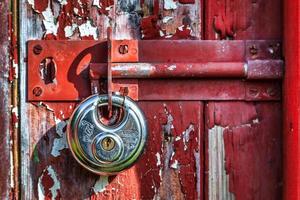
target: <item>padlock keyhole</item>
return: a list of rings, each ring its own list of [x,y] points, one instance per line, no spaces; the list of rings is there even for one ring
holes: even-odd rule
[[[114,139],[110,138],[111,137],[107,137],[103,139],[101,143],[102,147],[104,150],[108,151],[112,150],[115,146],[115,142]]]

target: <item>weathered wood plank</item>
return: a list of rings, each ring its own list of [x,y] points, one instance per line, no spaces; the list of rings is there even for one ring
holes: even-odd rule
[[[9,4],[7,0],[2,0],[0,3],[0,66],[0,140],[1,144],[0,151],[1,151],[0,158],[1,162],[0,169],[0,199],[9,199],[10,195],[14,195],[14,193],[10,191],[13,190],[13,180],[11,180],[13,165],[11,161],[12,157],[11,151],[11,140],[10,135],[12,126],[11,125],[11,116],[10,101],[11,95],[9,79],[9,72],[10,64],[9,59],[10,51],[9,28]]]

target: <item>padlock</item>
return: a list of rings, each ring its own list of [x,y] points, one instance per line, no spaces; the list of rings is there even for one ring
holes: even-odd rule
[[[112,106],[118,110],[117,115],[121,115],[118,120],[112,124],[103,123],[99,114],[99,109],[108,105],[108,95],[92,95],[85,100],[76,108],[69,121],[67,132],[67,137],[69,146],[74,157],[83,167],[95,173],[102,175],[111,175],[116,174],[125,169],[133,165],[137,159],[142,154],[147,138],[147,123],[142,111],[135,102],[128,97],[112,94]]]

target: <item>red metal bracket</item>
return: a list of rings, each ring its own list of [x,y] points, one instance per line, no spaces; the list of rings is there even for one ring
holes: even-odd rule
[[[199,78],[213,79],[227,78],[243,80],[264,79],[274,80],[281,79],[283,72],[283,62],[281,58],[280,42],[276,41],[255,40],[253,41],[212,41],[198,40],[190,41],[154,40],[142,41],[128,40],[116,41],[113,40],[109,42],[105,41],[30,41],[28,44],[28,101],[78,101],[88,96],[92,93],[107,92],[107,88],[103,84],[103,79],[108,81],[109,93],[113,91],[121,91],[136,99],[143,99],[142,93],[138,93],[138,88],[142,86],[140,79],[172,79],[177,78],[176,85],[178,81],[183,87],[191,79],[200,81]],[[44,59],[50,59],[51,66],[55,68],[54,78],[56,79],[47,82],[41,74],[47,64]],[[203,99],[219,98],[212,92],[198,98]],[[262,98],[271,99],[279,99],[271,96]],[[244,83],[239,86],[246,90]],[[171,87],[170,90],[176,90]]]

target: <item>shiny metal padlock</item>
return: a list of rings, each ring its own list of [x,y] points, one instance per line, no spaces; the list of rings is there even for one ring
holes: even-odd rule
[[[145,118],[142,112],[135,102],[128,97],[121,96],[113,94],[112,97],[112,103],[114,107],[118,107],[124,111],[121,119],[118,123],[111,125],[106,125],[100,121],[98,111],[99,107],[107,106],[108,102],[108,95],[94,95],[89,97],[78,106],[71,117],[68,126],[67,133],[68,143],[72,153],[75,158],[82,166],[95,173],[103,175],[110,175],[115,174],[131,166],[135,162],[142,152],[146,142],[147,136],[147,126]]]

